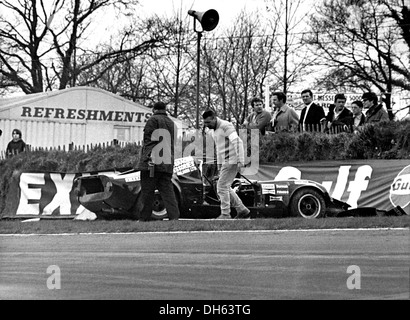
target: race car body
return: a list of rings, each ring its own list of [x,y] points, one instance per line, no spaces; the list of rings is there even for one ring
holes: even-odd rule
[[[325,188],[320,184],[310,180],[258,181],[252,181],[243,176],[234,180],[232,186],[245,205],[250,209],[252,218],[263,217],[277,217],[298,216],[309,219],[332,216],[341,211],[347,210],[350,205],[331,198]],[[79,201],[84,207],[93,212],[100,218],[112,219],[123,218],[131,218],[138,219],[143,199],[140,198],[141,185],[139,170],[115,174],[99,174],[77,178],[74,184],[76,193]],[[220,205],[216,190],[217,178],[215,174],[215,166],[207,166],[198,164],[192,157],[177,159],[172,180],[181,215],[181,218],[216,218],[220,213]],[[152,219],[163,219],[168,217],[160,195],[157,190],[153,202]],[[230,215],[235,216],[236,212],[233,208]]]

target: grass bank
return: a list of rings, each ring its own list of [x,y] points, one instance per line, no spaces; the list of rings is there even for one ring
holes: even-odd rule
[[[410,228],[410,216],[400,216],[398,217],[361,217],[339,218],[329,218],[310,220],[299,218],[263,219],[241,220],[190,220],[168,221],[141,222],[130,220],[104,221],[105,220],[86,221],[62,220],[43,220],[36,222],[23,222],[19,220],[0,220],[0,234],[49,234],[70,233],[74,234],[81,233],[112,233],[157,232],[173,232],[184,231],[188,232],[201,231],[220,231],[263,230],[286,230],[319,229],[382,228]]]

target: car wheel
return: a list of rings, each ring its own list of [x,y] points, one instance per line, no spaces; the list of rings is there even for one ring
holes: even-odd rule
[[[297,191],[296,191],[291,200],[290,205],[290,212],[292,216],[299,216],[308,219],[313,219],[322,217],[325,213],[326,207],[326,203],[324,197],[320,193],[315,190],[311,189],[302,189]]]
[[[155,193],[152,210],[152,213],[151,218],[157,220],[161,220],[169,217],[163,201],[159,192],[159,191],[156,190]]]
[[[166,209],[163,201],[159,192],[156,189],[154,197],[152,210],[151,219],[156,220],[162,220],[166,218],[168,218],[168,213]],[[132,215],[134,219],[139,219],[141,210],[142,210],[142,202],[141,195],[139,194],[133,207],[132,211]],[[180,209],[180,202],[179,198],[176,193],[177,204]]]

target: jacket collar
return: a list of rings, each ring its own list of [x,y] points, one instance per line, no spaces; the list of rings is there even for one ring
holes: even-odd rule
[[[167,115],[166,110],[156,110],[154,114],[155,115]]]
[[[367,110],[366,115],[368,117],[370,117],[377,113],[382,107],[382,105],[381,104],[377,105],[378,104],[374,105]]]
[[[216,117],[216,126],[215,130],[216,130],[220,127],[221,123],[221,119],[218,117]]]

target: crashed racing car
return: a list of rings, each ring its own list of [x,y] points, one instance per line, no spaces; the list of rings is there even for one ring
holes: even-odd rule
[[[234,181],[232,187],[245,205],[250,209],[252,218],[302,217],[308,219],[313,219],[328,216],[335,216],[339,212],[347,210],[349,206],[347,203],[331,198],[326,189],[319,183],[308,180],[298,180],[294,179],[279,181],[272,180],[264,181],[249,180],[244,176],[238,175]],[[140,171],[131,170],[125,172],[106,174],[98,174],[80,177],[74,181],[74,187],[79,203],[102,219],[138,219],[142,206],[140,176]],[[218,179],[216,165],[201,164],[191,156],[175,160],[174,172],[172,180],[180,212],[181,218],[204,219],[212,219],[220,215],[220,204],[217,194],[216,187]],[[152,220],[160,220],[168,217],[160,194],[157,190],[153,202]],[[232,218],[237,214],[233,207],[231,213]]]

